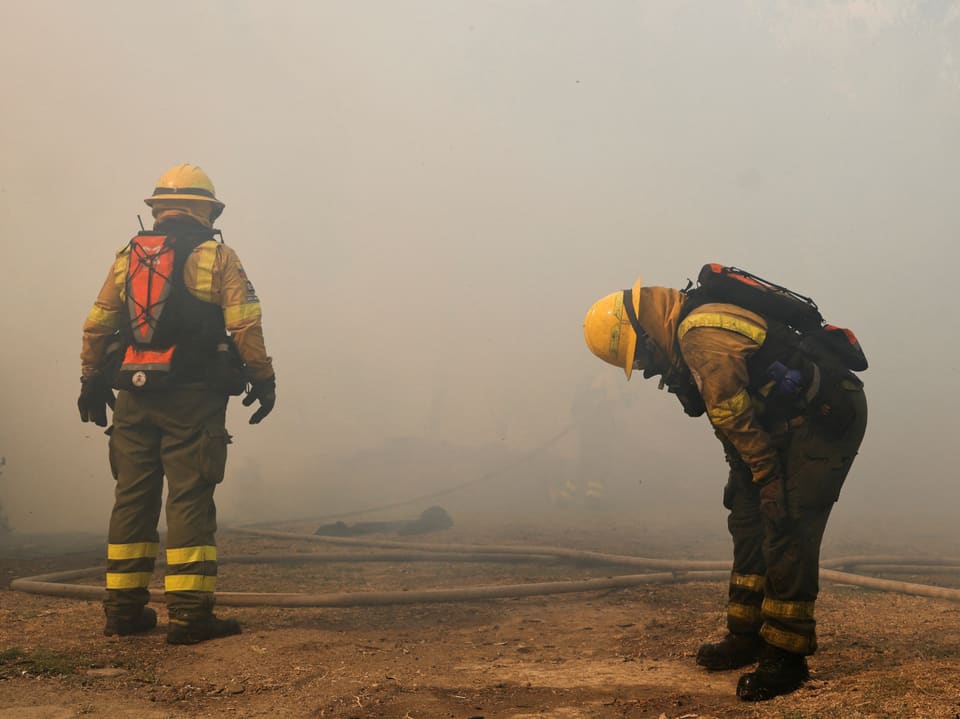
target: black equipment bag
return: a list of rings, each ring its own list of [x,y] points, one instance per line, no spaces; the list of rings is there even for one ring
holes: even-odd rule
[[[684,316],[700,305],[717,302],[733,304],[785,325],[799,335],[801,347],[816,356],[826,356],[838,359],[848,370],[865,371],[869,364],[853,331],[826,323],[816,304],[812,299],[738,268],[717,263],[703,265],[695,287],[688,286],[684,291],[687,297],[683,309]]]

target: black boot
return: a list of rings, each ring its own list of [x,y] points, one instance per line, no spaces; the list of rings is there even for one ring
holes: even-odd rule
[[[167,644],[183,645],[194,644],[205,641],[239,634],[241,630],[240,624],[234,619],[221,619],[211,615],[203,619],[187,621],[171,618],[167,635]]]
[[[801,686],[810,677],[806,660],[803,655],[794,653],[766,644],[761,651],[758,667],[756,671],[742,675],[738,681],[737,696],[744,701],[764,701],[780,695],[792,692]]]
[[[756,662],[763,643],[758,634],[754,633],[741,634],[729,633],[720,642],[703,644],[697,652],[696,663],[711,671],[729,670],[739,668]]]
[[[157,625],[157,614],[152,608],[144,607],[136,613],[122,613],[106,612],[107,617],[103,632],[105,636],[125,636],[142,633],[152,630]]]

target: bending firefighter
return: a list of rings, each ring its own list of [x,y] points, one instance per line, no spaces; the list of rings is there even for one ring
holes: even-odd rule
[[[817,650],[814,609],[818,593],[819,552],[827,520],[863,438],[868,413],[861,381],[849,370],[866,368],[866,360],[846,361],[825,342],[837,334],[862,359],[853,333],[826,325],[807,333],[790,326],[764,307],[762,287],[747,274],[746,291],[761,290],[759,303],[723,301],[697,288],[691,291],[636,285],[598,300],[587,312],[584,329],[588,349],[607,362],[623,368],[628,379],[633,371],[642,371],[644,378],[661,377],[660,384],[678,397],[686,413],[694,417],[706,413],[726,455],[730,473],[722,496],[734,549],[727,608],[727,634],[722,641],[701,645],[696,662],[709,670],[728,670],[758,663],[755,670],[740,676],[736,694],[745,701],[763,700],[795,690],[809,677],[806,657]],[[741,271],[708,264],[707,270]]]
[[[259,301],[235,251],[221,242],[213,224],[224,208],[208,176],[197,166],[179,165],[162,175],[152,196],[145,200],[155,219],[153,230],[141,232],[119,251],[82,330],[80,420],[107,426],[107,405],[114,410],[109,442],[110,468],[116,481],[115,502],[109,524],[105,602],[105,635],[130,635],[154,629],[157,613],[147,606],[151,577],[159,548],[158,522],[161,510],[163,481],[167,477],[165,594],[169,617],[168,643],[189,644],[240,633],[238,621],[213,615],[217,569],[215,487],[223,478],[230,436],[224,428],[228,396],[248,392],[242,404],[260,403],[249,422],[257,424],[273,409],[276,400],[274,371],[264,345]]]

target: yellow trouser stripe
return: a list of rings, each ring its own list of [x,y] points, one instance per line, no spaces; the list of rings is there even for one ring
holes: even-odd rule
[[[763,590],[764,582],[764,575],[748,575],[732,572],[730,582],[731,586],[742,587],[755,592],[759,592]]]
[[[778,600],[769,598],[765,598],[763,602],[762,607],[764,614],[775,618],[788,619],[814,619],[814,613],[815,601],[794,602]]]
[[[752,407],[752,401],[746,389],[742,389],[735,395],[731,398],[717,404],[709,409],[708,414],[710,421],[716,426],[721,426],[728,423],[738,417]]]
[[[107,555],[107,560],[125,560],[147,558],[156,558],[159,550],[159,544],[155,542],[141,542],[139,543],[117,544],[108,544]]]
[[[215,591],[216,576],[198,575],[168,575],[165,579],[165,591],[169,592],[180,591],[194,591],[211,593]]]
[[[678,340],[682,338],[689,330],[700,327],[715,328],[722,329],[738,333],[754,341],[759,345],[763,344],[766,336],[766,329],[750,321],[730,315],[719,313],[704,312],[691,314],[680,325],[678,329]]]
[[[738,603],[730,602],[727,608],[728,616],[745,621],[758,626],[762,623],[762,616],[760,607],[753,605],[747,605]]]
[[[799,654],[811,654],[816,648],[816,641],[815,636],[798,634],[778,629],[768,624],[764,624],[760,630],[760,636],[768,643],[772,645],[791,652]]]
[[[216,547],[211,545],[202,545],[198,546],[177,548],[168,548],[166,551],[166,559],[168,564],[183,564],[195,562],[210,561],[217,561],[217,555]]]
[[[106,589],[130,589],[145,588],[149,586],[153,573],[147,572],[113,573],[109,571],[106,575]]]
[[[261,317],[261,307],[259,302],[251,302],[224,308],[223,312],[225,324],[229,327],[240,323]]]

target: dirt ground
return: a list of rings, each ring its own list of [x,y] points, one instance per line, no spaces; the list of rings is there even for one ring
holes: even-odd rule
[[[13,577],[101,564],[103,547],[74,542],[58,547],[51,545],[0,549],[0,719],[235,717],[454,719],[612,718],[695,719],[742,717],[789,719],[885,717],[960,718],[960,603],[825,584],[818,605],[820,651],[811,661],[812,680],[794,694],[756,705],[739,702],[733,694],[739,672],[707,673],[695,667],[694,656],[700,641],[722,635],[725,581],[705,581],[524,598],[366,608],[220,608],[221,615],[239,618],[245,629],[242,635],[190,647],[169,647],[164,641],[165,612],[160,608],[161,627],[142,637],[104,638],[102,609],[97,603],[13,592],[7,587]],[[223,562],[219,587],[225,591],[337,592],[451,587],[588,578],[636,572],[546,562],[513,564],[452,562],[231,564]],[[532,519],[472,518],[416,541],[443,543],[544,545],[676,559],[726,559],[728,550],[722,533],[694,534],[673,529],[643,530],[613,516],[552,514]],[[326,550],[321,544],[246,536],[224,530],[219,539],[221,555]],[[958,586],[958,577],[896,575],[900,579]],[[831,548],[834,555],[870,553],[874,547],[853,542]],[[306,525],[286,529],[309,533]]]

